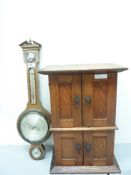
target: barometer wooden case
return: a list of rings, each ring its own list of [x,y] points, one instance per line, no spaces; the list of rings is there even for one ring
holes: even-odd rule
[[[49,132],[50,126],[50,115],[48,111],[42,107],[39,96],[38,81],[38,71],[39,55],[39,51],[41,47],[42,46],[38,43],[34,41],[30,40],[31,41],[26,41],[20,44],[21,47],[23,51],[24,59],[25,64],[26,62],[27,68],[27,73],[28,93],[28,101],[26,109],[25,109],[19,117],[17,123],[18,132],[23,139],[28,142],[31,143],[31,148],[29,149],[29,153],[32,158],[36,160],[42,159],[44,157],[45,149],[43,144],[42,143],[47,140],[50,135],[50,130]]]
[[[52,126],[51,131],[53,132],[54,144],[54,150],[52,162],[50,172],[58,174],[59,173],[90,173],[94,174],[107,173],[120,173],[120,169],[114,156],[114,142],[115,130],[118,129],[115,123],[116,109],[117,78],[117,73],[128,69],[114,64],[96,64],[92,65],[88,64],[89,65],[79,65],[57,66],[53,66],[47,67],[39,72],[43,74],[49,75],[49,82],[51,102],[51,116]]]

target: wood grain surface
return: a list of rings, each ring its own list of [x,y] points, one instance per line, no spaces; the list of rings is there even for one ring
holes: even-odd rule
[[[128,69],[128,68],[118,65],[110,63],[105,63],[101,64],[83,64],[67,65],[58,65],[50,66],[46,67],[41,70],[39,70],[39,73],[44,74],[62,74],[60,75],[64,74],[68,74],[85,73],[94,73],[111,72],[120,72]]]

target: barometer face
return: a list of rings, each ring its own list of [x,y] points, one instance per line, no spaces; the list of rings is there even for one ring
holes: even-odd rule
[[[31,112],[27,111],[29,112],[22,113],[19,119],[17,124],[18,130],[23,139],[30,143],[43,143],[47,138],[49,134],[49,121],[48,119],[43,113],[35,111],[29,111]]]

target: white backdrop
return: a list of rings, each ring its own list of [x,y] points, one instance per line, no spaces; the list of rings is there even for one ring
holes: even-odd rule
[[[16,121],[20,113],[25,109],[27,101],[26,67],[24,63],[21,49],[18,45],[22,42],[31,37],[34,40],[43,45],[40,54],[40,68],[41,68],[47,65],[62,64],[97,63],[106,63],[110,62],[129,67],[129,70],[119,74],[118,82],[117,109],[117,123],[119,127],[119,131],[116,132],[116,143],[124,143],[131,142],[131,81],[130,61],[131,55],[131,0],[112,0],[108,1],[102,0],[41,0],[0,0],[0,58],[0,81],[1,79],[0,88],[0,144],[27,144],[19,136],[16,129]],[[47,77],[39,75],[40,81],[40,92],[42,99],[42,103],[50,112],[50,106],[48,84]]]

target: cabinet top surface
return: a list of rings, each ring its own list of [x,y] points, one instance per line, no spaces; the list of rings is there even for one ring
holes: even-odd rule
[[[119,72],[127,70],[128,68],[118,65],[111,63],[105,63],[101,64],[82,64],[66,65],[55,65],[46,67],[43,69],[39,71],[39,73],[44,74],[62,74],[75,73],[73,74],[82,73],[91,73],[112,72]]]

